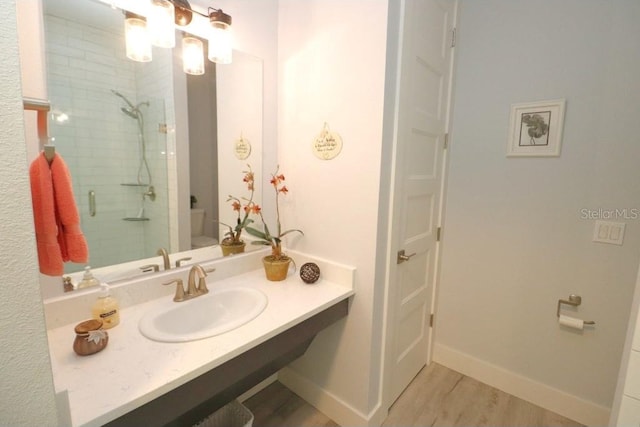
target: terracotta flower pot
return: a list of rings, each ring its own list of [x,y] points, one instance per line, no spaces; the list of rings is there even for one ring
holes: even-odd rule
[[[262,259],[266,275],[267,280],[274,281],[282,281],[286,279],[290,263],[291,263],[291,258],[284,256],[277,258],[272,255],[263,257]]]
[[[220,244],[222,251],[223,256],[228,256],[233,254],[244,253],[246,244],[244,241],[235,243],[231,242],[226,242],[224,241]]]

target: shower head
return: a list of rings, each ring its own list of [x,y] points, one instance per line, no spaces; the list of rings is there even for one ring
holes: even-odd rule
[[[112,88],[112,93],[117,96],[124,100],[128,106],[128,108],[124,107],[121,108],[121,111],[130,117],[134,119],[139,119],[141,115],[141,111],[139,109],[140,106],[145,106],[149,107],[149,102],[147,101],[141,102],[135,106],[123,95],[119,92],[113,89]]]
[[[136,108],[132,109],[128,109],[124,107],[122,107],[121,110],[122,112],[131,117],[134,119],[137,119],[138,117],[139,110]]]
[[[132,110],[135,108],[133,104],[123,95],[117,91],[112,89],[113,90],[111,90],[113,94],[121,98],[127,103],[131,110]]]

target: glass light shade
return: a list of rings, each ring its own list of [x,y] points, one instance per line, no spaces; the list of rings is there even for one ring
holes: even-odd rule
[[[213,62],[221,64],[228,64],[232,62],[232,40],[231,27],[224,24],[213,24],[208,44],[208,59]]]
[[[205,73],[204,60],[204,55],[203,42],[199,39],[192,37],[185,36],[182,40],[182,48],[183,70],[185,73],[195,75],[201,75]]]
[[[140,62],[148,62],[152,60],[152,49],[147,30],[147,24],[145,20],[137,17],[127,17],[125,20],[125,33],[126,55],[129,59]]]
[[[152,0],[147,17],[149,34],[152,45],[165,48],[171,48],[175,47],[175,30],[174,26],[175,12],[173,3],[167,0]]]

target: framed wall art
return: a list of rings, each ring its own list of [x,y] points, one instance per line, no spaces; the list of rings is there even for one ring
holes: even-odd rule
[[[560,155],[565,105],[565,99],[554,100],[525,103],[512,104],[511,108],[509,140],[507,150],[507,157],[521,156],[538,157],[556,156]]]

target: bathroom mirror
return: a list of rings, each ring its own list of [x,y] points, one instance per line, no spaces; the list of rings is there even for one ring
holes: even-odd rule
[[[174,49],[153,48],[152,62],[140,63],[125,58],[124,17],[121,11],[95,0],[43,0],[48,88],[51,106],[49,133],[56,150],[65,160],[71,172],[82,228],[89,246],[90,264],[100,278],[112,281],[144,273],[140,268],[145,262],[156,265],[158,248],[167,248],[173,263],[182,257],[192,257],[192,262],[221,256],[220,250],[212,245],[223,238],[225,230],[216,220],[233,225],[236,217],[226,200],[230,193],[238,197],[249,196],[241,178],[250,165],[258,180],[262,177],[262,60],[235,50],[232,64],[217,66],[209,62],[204,76],[188,76],[183,73],[179,52],[180,36]],[[249,157],[237,155],[235,148],[240,138],[250,145]],[[81,271],[86,265],[66,263],[65,274]],[[259,186],[254,200],[261,201]],[[191,224],[192,217],[201,222]]]

